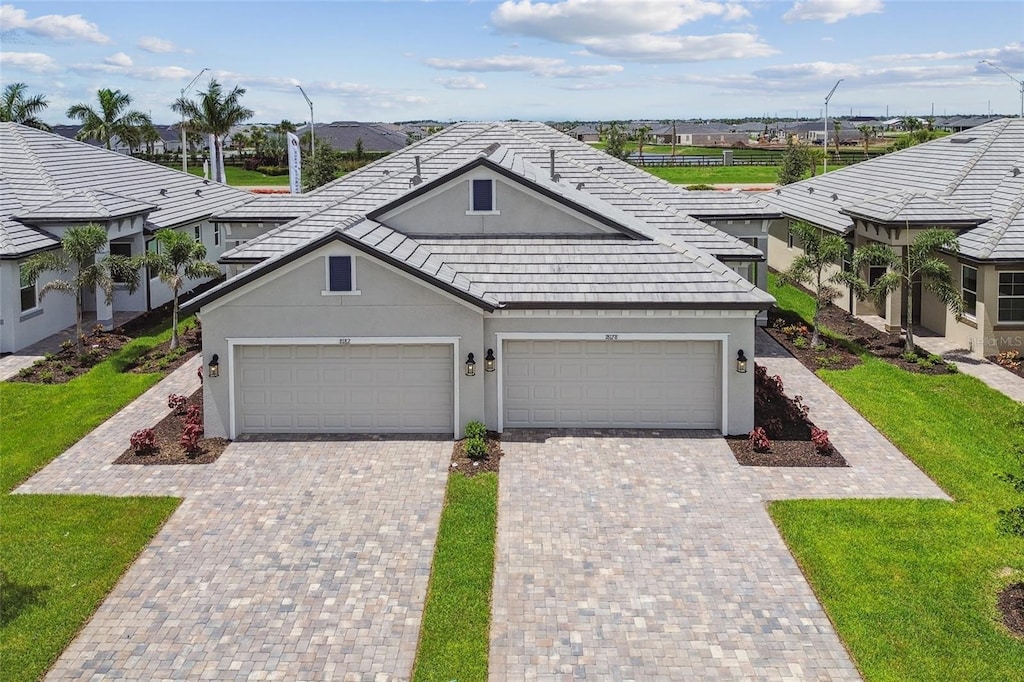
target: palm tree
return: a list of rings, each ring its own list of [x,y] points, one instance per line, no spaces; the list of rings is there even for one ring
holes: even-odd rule
[[[152,123],[142,126],[140,133],[140,142],[145,145],[147,154],[151,157],[155,154],[155,144],[162,140],[161,135]]]
[[[284,134],[290,132],[294,133],[297,129],[296,125],[288,120],[284,119],[278,124],[274,126],[275,130],[280,133]]]
[[[861,132],[863,141],[865,158],[867,158],[869,154],[869,143],[874,131],[870,125],[864,124],[858,126],[858,130]]]
[[[113,298],[115,282],[125,284],[131,294],[138,288],[141,259],[109,254],[97,260],[98,253],[107,247],[108,237],[106,229],[100,225],[91,223],[69,228],[61,238],[62,251],[48,251],[33,256],[26,261],[26,276],[32,284],[45,272],[67,273],[69,278],[50,280],[40,290],[40,299],[51,291],[58,291],[75,297],[76,317],[76,337],[79,348],[82,348],[83,289],[92,290],[99,289],[104,293],[108,306]]]
[[[643,164],[643,151],[644,145],[650,140],[651,126],[643,125],[636,129],[635,133],[638,146],[639,163]]]
[[[223,139],[230,131],[232,127],[243,123],[251,118],[254,112],[240,104],[240,98],[246,93],[245,89],[237,86],[225,94],[220,84],[213,78],[205,92],[200,91],[198,102],[182,98],[176,101],[171,107],[175,112],[184,114],[189,121],[188,127],[214,136],[214,148],[211,160],[214,181],[224,183],[225,179],[221,175],[221,160],[223,156]]]
[[[932,228],[922,232],[906,247],[903,256],[882,243],[872,243],[856,248],[853,258],[854,272],[859,272],[868,265],[887,266],[888,271],[878,279],[868,292],[880,307],[884,306],[887,295],[898,295],[902,288],[906,293],[907,318],[905,334],[905,352],[913,353],[915,349],[912,324],[914,306],[913,283],[919,280],[923,288],[932,292],[959,319],[964,309],[964,302],[960,290],[954,284],[950,267],[945,261],[935,255],[940,249],[956,253],[958,249],[957,234],[951,230]]]
[[[80,140],[91,139],[102,141],[107,149],[111,149],[111,139],[116,136],[127,143],[138,138],[138,129],[145,125],[152,124],[149,116],[139,110],[129,110],[132,100],[130,95],[119,90],[101,89],[97,91],[99,109],[94,109],[87,103],[73,104],[66,112],[67,117],[76,120],[83,124],[76,138]]]
[[[836,286],[841,285],[852,286],[861,299],[867,292],[867,286],[854,274],[843,270],[843,259],[849,249],[844,238],[836,234],[825,234],[821,228],[802,221],[797,221],[791,225],[790,230],[801,243],[802,253],[794,259],[789,269],[779,275],[779,282],[787,284],[801,284],[809,287],[814,293],[814,310],[812,318],[812,328],[811,348],[817,347],[819,340],[819,312],[842,292]]]
[[[48,102],[43,95],[26,96],[27,84],[20,83],[12,83],[5,87],[0,102],[0,121],[17,123],[45,131],[50,131],[50,127],[38,118],[39,114],[48,107]]]
[[[836,158],[838,160],[841,158],[840,153],[840,141],[842,126],[842,122],[837,118],[834,122],[834,129],[835,133],[834,138],[834,142]]]
[[[250,130],[249,137],[254,150],[254,157],[258,159],[262,159],[263,149],[267,138],[265,129],[257,125]]]
[[[171,289],[173,296],[171,349],[177,348],[179,344],[178,326],[179,306],[179,292],[188,279],[219,276],[222,272],[216,265],[205,260],[207,248],[188,234],[170,229],[162,229],[156,232],[155,238],[159,246],[156,252],[149,252],[143,257],[145,265],[151,268],[163,283]]]
[[[232,136],[232,144],[239,153],[240,157],[244,158],[245,148],[251,145],[251,138],[243,131],[239,131]]]

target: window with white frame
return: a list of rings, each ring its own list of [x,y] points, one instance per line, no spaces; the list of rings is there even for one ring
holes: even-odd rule
[[[794,248],[795,242],[795,235],[791,228],[789,231],[788,229],[787,242],[788,248],[790,249]]]
[[[475,213],[492,213],[496,212],[495,197],[495,182],[490,179],[473,179],[471,182],[470,212]]]
[[[20,285],[20,309],[22,313],[36,308],[38,304],[37,283],[28,279],[26,264],[19,265]]]
[[[977,277],[978,273],[977,268],[966,265],[962,265],[962,295],[964,302],[964,313],[972,318],[976,316],[977,304]]]
[[[202,240],[201,225],[195,225],[194,228],[194,238],[196,242],[201,242]]]
[[[1018,272],[999,272],[998,297],[998,321],[1002,323],[1024,323],[1024,271]]]
[[[324,294],[358,293],[355,288],[355,278],[353,256],[327,256],[327,288]]]
[[[221,227],[219,223],[213,223],[213,242],[214,246],[221,246]]]

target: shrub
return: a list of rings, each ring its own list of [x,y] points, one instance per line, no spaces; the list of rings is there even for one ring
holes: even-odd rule
[[[179,443],[188,455],[194,456],[200,453],[200,442],[203,432],[202,426],[197,424],[186,423],[183,428]]]
[[[32,375],[33,371],[34,371],[32,367],[24,367],[18,371],[18,377],[26,378]]]
[[[919,359],[918,355],[914,352],[903,352],[900,357],[908,363],[912,364],[916,364]]]
[[[793,345],[798,348],[801,349],[807,348],[809,344],[808,340],[804,337],[800,336],[793,339]]]
[[[67,339],[60,343],[60,348],[65,351],[69,350],[74,347],[74,343],[71,339]]]
[[[52,353],[46,352],[43,357],[45,361],[50,362],[54,360],[56,356]]]
[[[183,395],[173,394],[168,395],[167,403],[168,407],[178,414],[183,414],[187,403],[187,397]]]
[[[996,359],[997,364],[1012,370],[1020,369],[1024,364],[1024,357],[1018,350],[1012,350],[997,354]]]
[[[54,375],[52,371],[44,371],[39,373],[39,379],[44,383],[53,383]]]
[[[75,370],[73,366],[67,363],[62,365],[61,370],[66,374],[73,374]]]
[[[782,420],[778,418],[774,417],[766,420],[763,428],[767,435],[772,438],[777,438],[782,435],[784,427]]]
[[[156,436],[154,430],[150,428],[146,428],[133,432],[130,437],[130,446],[134,453],[138,455],[147,454],[156,449]]]
[[[484,459],[487,455],[487,444],[485,439],[480,437],[466,438],[464,446],[466,456],[472,459]]]
[[[482,422],[474,420],[466,424],[465,431],[465,438],[477,438],[486,439],[486,427]]]
[[[771,443],[763,427],[757,427],[748,433],[748,441],[755,452],[762,453],[770,452]]]
[[[189,405],[185,413],[184,422],[186,424],[196,424],[202,427],[203,423],[203,418],[202,409],[197,405]]]
[[[818,454],[825,455],[829,455],[833,452],[833,447],[830,441],[829,435],[827,430],[821,429],[815,426],[811,426],[811,439]]]

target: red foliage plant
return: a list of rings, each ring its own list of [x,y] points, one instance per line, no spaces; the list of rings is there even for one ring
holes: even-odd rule
[[[187,402],[187,396],[175,394],[170,394],[167,401],[168,407],[178,414],[183,414]]]
[[[827,430],[821,429],[815,426],[811,426],[811,439],[815,446],[817,452],[822,455],[830,455],[833,447],[830,441],[829,435]]]
[[[203,433],[203,427],[198,424],[186,423],[183,429],[179,442],[182,448],[190,455],[195,455],[200,453],[200,440]]]
[[[769,451],[771,447],[771,443],[765,431],[762,427],[757,427],[748,433],[748,441],[755,452],[764,453]]]
[[[156,447],[156,436],[154,430],[150,428],[146,428],[133,432],[130,437],[130,446],[136,454],[146,454],[153,451]]]
[[[202,427],[203,419],[202,409],[197,405],[189,405],[185,413],[184,422],[186,424],[196,424]]]

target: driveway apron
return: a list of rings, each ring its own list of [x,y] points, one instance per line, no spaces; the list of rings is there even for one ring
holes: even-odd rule
[[[234,442],[215,464],[187,466],[110,465],[128,442],[112,434],[143,427],[136,419],[148,400],[166,400],[167,387],[158,387],[102,426],[103,432],[60,457],[25,484],[17,492],[93,493],[107,495],[180,495],[184,501],[49,672],[48,679],[317,679],[372,680],[407,679],[411,674],[451,452],[451,440],[390,439]],[[195,368],[172,377],[179,381]]]

